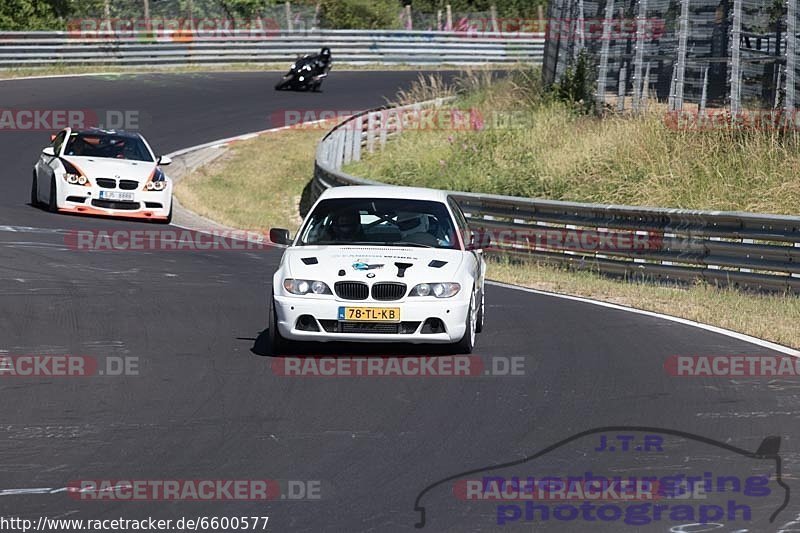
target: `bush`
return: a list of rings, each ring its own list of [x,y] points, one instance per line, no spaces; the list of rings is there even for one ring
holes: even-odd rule
[[[320,17],[323,27],[341,29],[372,29],[393,28],[399,26],[399,16],[402,6],[395,0],[322,0]]]
[[[594,69],[591,61],[585,51],[581,51],[572,64],[567,68],[562,77],[553,87],[553,92],[558,99],[570,105],[577,111],[588,114],[594,110],[595,106],[594,91]]]

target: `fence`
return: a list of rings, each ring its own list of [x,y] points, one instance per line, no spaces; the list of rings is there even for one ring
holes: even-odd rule
[[[300,55],[316,51],[325,46],[331,46],[335,61],[353,64],[465,65],[527,63],[540,63],[543,57],[544,34],[461,33],[430,31],[381,31],[341,30],[291,31],[267,28],[258,29],[197,32],[165,31],[118,34],[75,32],[0,32],[0,68],[34,67],[52,65],[176,65],[287,62]]]
[[[688,282],[704,280],[712,283],[752,289],[800,293],[800,217],[730,212],[714,212],[576,203],[459,192],[452,192],[480,239],[486,234],[495,236],[488,249],[492,252],[589,269],[633,279]],[[317,147],[312,194],[315,199],[327,188],[335,186],[381,184],[342,172],[343,165],[360,159],[363,153],[379,150],[389,139],[401,133],[400,116],[404,111],[443,105],[442,99],[422,104],[390,109],[375,109],[355,115],[331,130]],[[570,244],[568,239],[549,239],[553,235],[571,235],[579,241],[588,235],[594,240],[641,242],[645,246],[595,249]]]
[[[544,64],[546,81],[557,81],[582,50],[587,53],[596,74],[596,99],[599,106],[610,105],[623,109],[626,105],[636,111],[646,104],[647,97],[653,93],[662,101],[668,101],[672,110],[682,110],[684,105],[726,107],[735,115],[742,109],[784,109],[793,116],[797,91],[796,0],[766,1],[759,0],[550,0],[549,17],[562,22],[550,26]]]

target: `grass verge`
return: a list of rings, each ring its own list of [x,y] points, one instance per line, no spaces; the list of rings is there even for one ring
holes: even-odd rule
[[[268,232],[269,228],[279,227],[297,229],[302,221],[298,209],[313,169],[313,163],[316,144],[335,123],[319,123],[312,128],[291,129],[267,133],[251,139],[232,143],[224,155],[182,178],[175,188],[175,194],[183,206],[201,215],[228,226],[255,231]]]
[[[301,221],[298,212],[298,206],[312,168],[315,145],[324,133],[322,129],[296,129],[272,133],[234,144],[225,156],[185,177],[177,186],[176,194],[183,205],[202,215],[237,228],[262,231],[274,227],[284,227],[296,231]],[[542,290],[587,297],[688,319],[729,329],[800,349],[800,298],[749,294],[700,285],[680,289],[654,285],[618,282],[590,272],[574,272],[535,263],[514,264],[501,260],[490,262],[489,277],[494,280]]]
[[[483,130],[460,129],[444,119],[426,128],[406,132],[384,151],[345,168],[347,172],[389,183],[557,200],[696,209],[745,211],[784,214],[800,213],[800,131],[796,128],[785,134],[765,127],[740,130],[718,127],[702,131],[673,126],[663,105],[653,104],[642,117],[611,114],[603,120],[575,112],[574,107],[558,101],[541,89],[536,71],[515,71],[510,77],[488,83],[475,73],[471,80],[460,82],[471,90],[454,105],[483,120]],[[436,85],[425,79],[416,92],[425,93],[425,87]]]

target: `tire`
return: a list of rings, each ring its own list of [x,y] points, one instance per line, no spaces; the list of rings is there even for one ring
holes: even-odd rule
[[[466,330],[461,340],[453,344],[452,347],[455,354],[462,355],[472,354],[474,348],[476,331],[477,313],[475,313],[475,300],[473,295],[470,301],[466,319]]]
[[[476,322],[476,333],[482,333],[484,326],[485,299],[484,291],[485,290],[481,289],[480,294],[480,306],[478,310],[478,316]]]
[[[274,296],[270,300],[269,325],[268,333],[270,353],[272,355],[280,355],[286,352],[289,346],[289,342],[281,336],[277,326],[277,314],[275,308]]]
[[[171,224],[173,215],[173,205],[171,201],[170,205],[170,209],[168,214],[166,220],[162,221],[163,224]]]
[[[32,180],[31,195],[30,202],[33,207],[38,207],[40,203],[38,197],[38,189],[36,172],[34,169]]]
[[[57,190],[55,178],[51,178],[50,193],[48,201],[48,211],[55,213],[58,211],[57,200]]]

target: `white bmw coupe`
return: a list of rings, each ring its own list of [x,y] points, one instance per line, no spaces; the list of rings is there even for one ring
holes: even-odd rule
[[[293,341],[397,342],[452,344],[457,353],[471,353],[484,320],[484,281],[486,266],[482,251],[477,248],[465,217],[457,204],[447,192],[427,189],[383,186],[355,186],[329,189],[315,203],[294,239],[290,239],[288,229],[271,229],[270,239],[277,244],[289,245],[273,278],[273,287],[269,302],[270,312],[269,337],[273,353],[280,353]]]
[[[74,130],[68,128],[53,136],[51,144],[43,149],[32,173],[31,205],[44,204],[50,211],[146,219],[170,223],[172,215],[172,182],[164,173],[160,166],[171,164],[171,160],[165,156],[157,158],[143,137],[137,133],[96,129]]]

